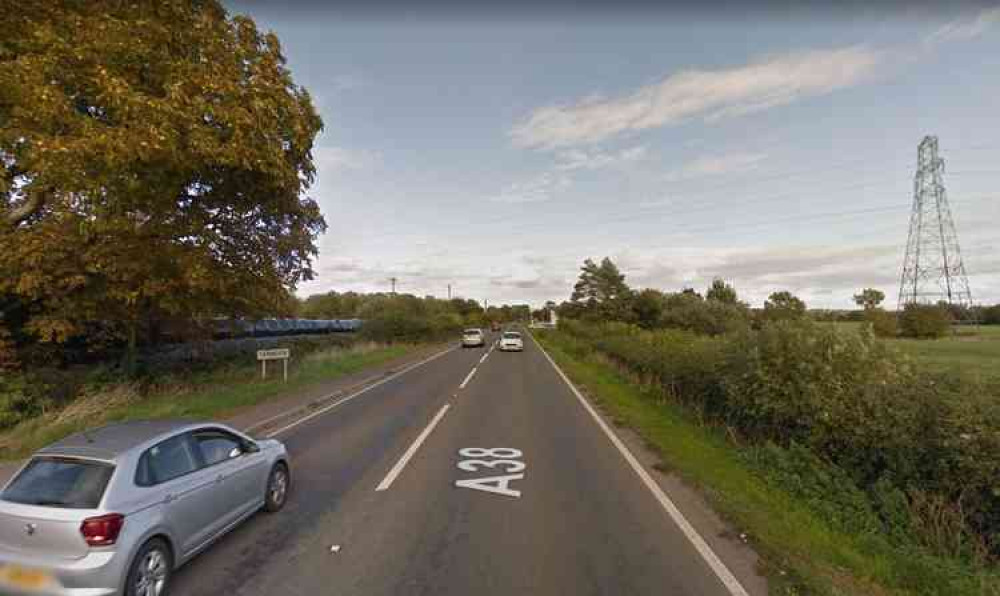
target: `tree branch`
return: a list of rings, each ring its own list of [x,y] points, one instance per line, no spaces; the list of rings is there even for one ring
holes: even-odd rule
[[[29,217],[40,210],[44,204],[48,193],[44,192],[37,192],[30,194],[27,200],[19,206],[14,208],[3,215],[3,219],[11,226],[16,226]]]

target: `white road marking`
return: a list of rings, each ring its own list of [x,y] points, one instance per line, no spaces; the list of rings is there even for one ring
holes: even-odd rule
[[[520,498],[521,492],[509,487],[510,482],[514,480],[520,480],[524,478],[524,474],[507,475],[491,477],[475,478],[455,481],[455,487],[467,488],[516,498]]]
[[[469,382],[477,371],[477,367],[474,367],[460,385],[458,389],[464,389]]]
[[[428,425],[411,445],[379,485],[377,486],[376,491],[383,491],[389,488],[405,467],[408,462],[413,456],[443,417],[450,407],[450,404],[445,404]]]
[[[265,438],[272,438],[303,423],[327,412],[373,389],[397,378],[416,368],[421,366],[457,349],[455,346],[437,353],[421,361],[411,365],[396,373],[362,389],[346,397],[320,409],[308,415],[265,435]]]
[[[728,568],[721,560],[649,474],[576,388],[567,376],[530,333],[529,334],[539,349],[616,448],[680,529],[731,594],[735,596],[749,596],[747,592]]]
[[[486,352],[480,360],[480,364],[483,364],[487,358],[490,354],[492,350],[491,348],[491,350]]]

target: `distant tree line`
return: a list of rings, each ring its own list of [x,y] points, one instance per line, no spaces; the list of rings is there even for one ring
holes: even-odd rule
[[[967,309],[943,303],[935,305],[908,305],[899,313],[886,311],[881,305],[885,299],[885,293],[875,288],[865,288],[852,298],[861,309],[852,311],[810,310],[802,299],[787,291],[776,291],[769,295],[762,308],[755,309],[740,300],[734,287],[721,279],[715,279],[703,294],[690,287],[671,293],[652,288],[635,290],[626,283],[625,276],[610,258],[604,258],[598,263],[591,259],[585,259],[570,298],[557,307],[551,303],[560,316],[592,322],[616,322],[634,324],[646,330],[669,328],[681,329],[712,335],[719,335],[749,327],[758,328],[769,322],[807,318],[823,321],[849,321],[868,322],[879,337],[894,337],[935,338],[947,334],[955,321],[975,321],[985,324],[1000,324],[1000,306]],[[537,313],[540,319],[545,313],[544,309]]]
[[[298,316],[305,318],[358,318],[363,320],[362,333],[368,337],[382,341],[424,341],[440,339],[457,332],[464,327],[485,327],[494,322],[504,324],[529,321],[531,314],[530,305],[512,305],[490,306],[485,309],[475,300],[462,298],[442,299],[431,296],[419,297],[409,294],[331,292],[313,295],[299,302],[297,309]]]

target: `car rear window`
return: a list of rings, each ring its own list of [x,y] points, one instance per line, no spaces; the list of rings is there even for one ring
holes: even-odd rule
[[[477,335],[481,334],[481,331],[477,329],[468,329],[463,332],[467,335]]]
[[[2,493],[2,500],[23,504],[78,509],[92,509],[98,506],[114,469],[112,465],[101,462],[68,458],[40,457],[32,460]]]
[[[506,332],[502,335],[504,339],[520,339],[520,334],[516,332]]]

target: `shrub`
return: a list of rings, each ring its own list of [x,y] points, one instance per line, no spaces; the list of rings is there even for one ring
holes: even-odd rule
[[[729,303],[717,300],[706,300],[693,293],[678,293],[669,296],[666,300],[664,309],[660,319],[660,327],[688,330],[697,333],[712,335],[719,335],[738,332],[748,327],[750,318],[748,307],[738,302]]]
[[[886,338],[892,338],[898,336],[898,326],[896,316],[880,308],[876,308],[865,312],[865,320],[871,324],[874,333],[877,337]]]
[[[759,330],[747,330],[733,336],[710,337],[680,330],[644,331],[628,325],[586,325],[575,322],[560,322],[582,355],[592,346],[645,383],[660,385],[663,394],[736,431],[753,445],[776,445],[761,453],[775,473],[813,474],[798,491],[817,495],[828,482],[848,481],[871,498],[871,509],[898,542],[914,541],[943,554],[976,557],[985,552],[1000,557],[1000,444],[1000,385],[919,371],[866,327],[852,334],[804,319],[769,323]],[[857,492],[846,491],[834,498],[837,510],[858,511],[861,527],[871,526],[857,502]]]
[[[35,383],[21,375],[6,374],[0,377],[0,429],[5,429],[14,426],[24,420],[42,414],[50,404],[40,390],[40,383]]]
[[[906,337],[917,338],[939,338],[944,336],[948,333],[952,321],[948,310],[942,306],[910,303],[906,305],[899,319],[900,334]]]
[[[762,316],[765,321],[790,320],[798,319],[804,317],[806,313],[806,304],[800,299],[787,291],[773,292],[765,302]]]

